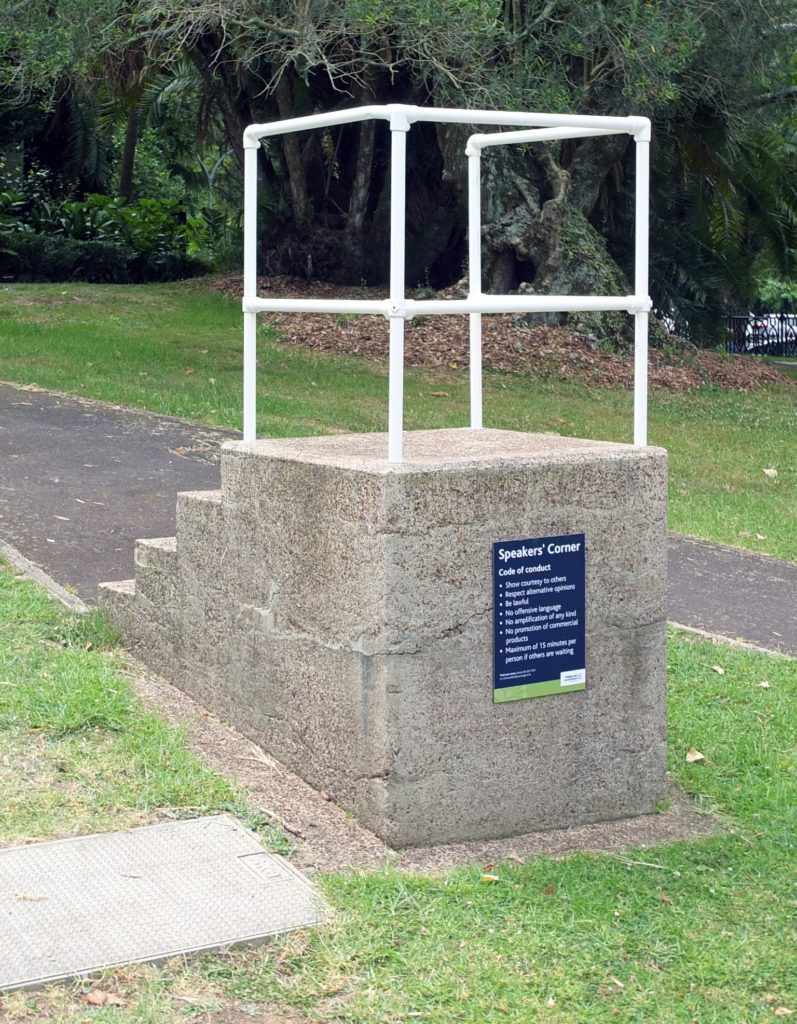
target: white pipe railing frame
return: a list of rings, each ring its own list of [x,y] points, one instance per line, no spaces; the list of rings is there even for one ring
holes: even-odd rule
[[[609,117],[433,108],[391,104],[383,106],[368,106],[248,126],[244,132],[244,335],[243,436],[246,441],[256,440],[256,388],[257,366],[256,321],[257,312],[298,312],[384,315],[390,323],[388,422],[388,462],[398,464],[402,461],[403,421],[404,322],[416,315],[469,314],[471,429],[479,429],[483,426],[481,317],[484,313],[600,311],[625,311],[635,317],[633,442],[638,446],[647,446],[647,397],[648,319],[651,303],[648,293],[649,226],[648,222],[650,121],[643,117]],[[622,296],[490,295],[482,293],[481,250],[481,154],[484,149],[499,146],[619,134],[632,134],[636,145],[635,259],[634,295]],[[355,300],[264,298],[257,295],[257,154],[261,139],[296,131],[337,126],[372,119],[388,120],[391,133],[391,199],[389,296],[383,300]],[[405,296],[406,141],[411,125],[417,121],[500,126],[527,130],[472,134],[467,142],[468,178],[469,287],[467,300],[411,300]]]

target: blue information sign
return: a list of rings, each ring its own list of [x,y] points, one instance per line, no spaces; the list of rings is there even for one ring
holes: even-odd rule
[[[493,544],[494,646],[494,703],[586,689],[585,616],[585,534],[497,542]]]

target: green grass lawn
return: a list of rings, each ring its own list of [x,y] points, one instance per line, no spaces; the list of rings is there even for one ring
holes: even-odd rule
[[[238,302],[208,291],[200,281],[156,286],[27,285],[0,288],[0,378],[231,427],[241,427],[241,316]],[[651,394],[650,441],[670,451],[670,528],[695,536],[797,560],[795,437],[797,433],[797,392],[789,385],[745,395],[708,388],[684,395],[657,391]],[[284,437],[338,431],[385,430],[387,403],[386,368],[373,361],[317,354],[277,343],[268,327],[261,328],[259,388],[259,434]],[[485,378],[485,423],[490,426],[628,441],[631,433],[631,394],[619,389],[598,389],[517,374],[486,373]],[[414,370],[407,373],[405,410],[407,428],[463,426],[468,422],[468,383],[465,369],[433,373]],[[775,469],[778,476],[768,476],[763,469]]]
[[[376,1024],[418,1021],[440,1024],[665,1022],[675,1024],[750,1024],[772,1021],[797,1005],[797,662],[728,649],[676,632],[669,642],[670,769],[703,808],[718,815],[727,830],[721,835],[617,855],[586,854],[490,866],[498,882],[483,882],[484,864],[430,878],[390,871],[325,876],[318,880],[335,912],[328,926],[255,949],[108,972],[98,985],[122,998],[124,1006],[91,1009],[79,1001],[79,984],[0,998],[0,1018],[7,1024],[41,1020],[70,1024],[91,1020],[121,1024],[242,1023],[270,1004],[294,1007],[310,1020]],[[205,769],[184,745],[181,733],[142,709],[122,673],[125,660],[100,616],[77,617],[49,601],[38,588],[0,566],[0,843],[125,827],[157,819],[229,809],[256,827],[260,824],[234,786]],[[282,834],[261,826],[266,841],[285,851]],[[684,753],[695,745],[706,761],[687,765]],[[231,1005],[238,1010],[235,1018],[207,1016]]]

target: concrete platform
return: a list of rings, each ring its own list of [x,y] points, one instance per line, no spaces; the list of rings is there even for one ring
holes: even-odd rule
[[[96,835],[9,848],[0,851],[0,991],[38,987],[49,982],[86,976],[105,968],[139,962],[157,962],[174,956],[260,942],[287,931],[319,924],[325,919],[322,900],[305,878],[281,858],[265,851],[256,837],[230,816],[222,815],[148,826],[125,832]]]
[[[65,587],[91,605],[96,602],[96,587],[101,581],[126,578],[134,574],[133,549],[136,538],[174,535],[177,492],[219,487],[218,447],[234,433],[63,394],[0,383],[0,537],[52,578],[36,576],[62,600]],[[792,612],[797,585],[797,564],[672,534],[668,541],[668,618],[680,624],[797,656],[797,616]],[[6,548],[6,556],[27,573],[31,568]]]
[[[136,580],[100,588],[111,619],[144,662],[234,725],[317,789],[324,790],[394,848],[487,839],[650,813],[665,792],[664,666],[666,591],[666,455],[659,449],[490,429],[407,432],[403,464],[388,464],[383,434],[227,443],[222,450],[221,491],[184,493],[178,497],[177,537],[138,542]],[[587,655],[577,687],[539,699],[495,704],[493,654],[502,650],[493,591],[493,545],[572,536],[586,541],[586,574],[580,586]]]

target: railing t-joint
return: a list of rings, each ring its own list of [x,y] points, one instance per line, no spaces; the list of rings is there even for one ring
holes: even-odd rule
[[[392,110],[390,114],[389,125],[391,131],[397,131],[408,132],[410,129],[410,122],[406,113],[404,110]]]

